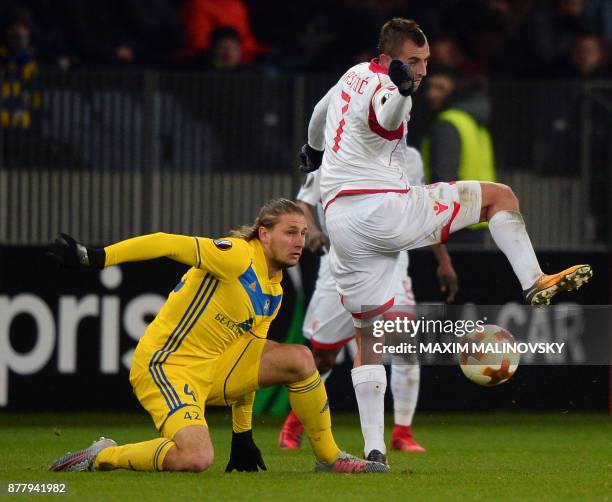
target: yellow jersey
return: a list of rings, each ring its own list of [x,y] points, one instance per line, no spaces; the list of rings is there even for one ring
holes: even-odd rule
[[[106,266],[129,261],[139,261],[165,256],[192,266],[169,295],[166,302],[139,342],[152,351],[161,350],[160,361],[175,364],[188,364],[191,357],[214,358],[218,356],[241,335],[248,332],[259,338],[265,338],[271,322],[278,312],[282,300],[281,271],[270,279],[264,253],[258,238],[250,241],[234,238],[212,239],[158,233],[131,239],[106,247]]]
[[[264,252],[258,239],[248,240],[233,238],[215,239],[158,233],[134,238],[106,247],[106,267],[124,262],[148,260],[164,256],[192,266],[170,294],[166,302],[139,342],[137,350],[140,354],[151,356],[149,368],[161,385],[164,380],[163,365],[197,366],[205,360],[214,360],[239,337],[247,332],[259,338],[266,338],[270,324],[278,313],[282,299],[281,272],[270,278]]]

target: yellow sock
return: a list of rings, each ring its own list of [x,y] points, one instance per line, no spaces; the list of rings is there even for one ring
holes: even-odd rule
[[[317,460],[327,463],[334,462],[340,451],[334,440],[331,429],[331,419],[328,400],[325,387],[318,372],[317,370],[313,375],[302,381],[287,385],[291,407],[304,426]]]
[[[139,471],[159,471],[163,470],[163,461],[170,448],[175,445],[174,441],[164,438],[159,438],[152,440],[138,443],[106,448],[99,453],[95,460],[95,466],[96,470],[128,469]]]

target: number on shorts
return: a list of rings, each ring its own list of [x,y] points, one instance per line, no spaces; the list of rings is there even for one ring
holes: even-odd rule
[[[192,412],[186,411],[184,417],[185,419],[194,420],[199,420],[200,418],[200,416],[199,411],[190,411]]]

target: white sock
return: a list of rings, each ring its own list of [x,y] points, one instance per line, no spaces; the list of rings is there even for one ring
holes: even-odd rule
[[[386,448],[384,440],[384,397],[387,384],[386,372],[383,365],[364,365],[351,370],[351,376],[357,400],[359,411],[362,432],[364,439],[364,453],[366,456],[375,449],[386,454]]]
[[[415,411],[418,397],[420,378],[420,366],[413,364],[407,364],[399,365],[395,364],[391,366],[391,388],[393,396],[394,406],[394,425],[411,426]]]
[[[332,371],[331,369],[326,372],[322,374],[320,374],[320,377],[323,382],[327,382],[326,381],[330,375]]]
[[[502,210],[496,213],[489,221],[489,229],[493,239],[500,250],[505,254],[511,265],[520,283],[523,290],[529,289],[535,282],[542,273],[532,245],[526,230],[525,224],[521,214],[517,211]]]

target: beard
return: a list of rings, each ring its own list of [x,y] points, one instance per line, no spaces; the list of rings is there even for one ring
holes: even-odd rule
[[[297,261],[295,262],[290,261],[281,259],[277,257],[274,257],[271,261],[275,268],[282,270],[293,267],[297,264]]]

